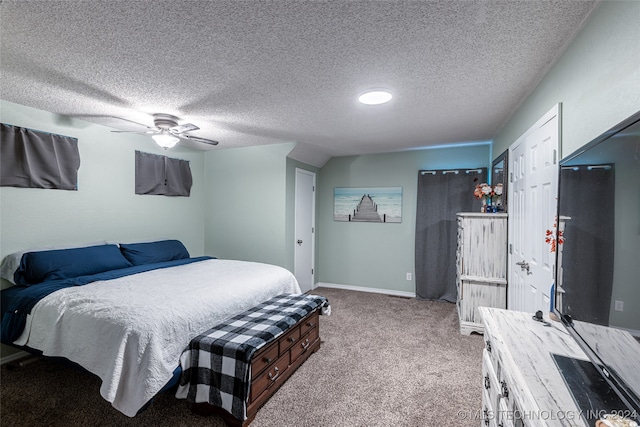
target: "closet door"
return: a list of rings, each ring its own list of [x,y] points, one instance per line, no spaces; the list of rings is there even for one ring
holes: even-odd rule
[[[555,257],[545,239],[547,230],[552,229],[557,211],[558,154],[559,140],[559,104],[542,118],[510,147],[511,168],[510,173],[511,178],[509,200],[509,276],[508,309],[532,312],[538,310],[548,313],[550,306],[550,289],[554,281]]]
[[[302,169],[296,168],[295,189],[295,236],[296,240],[294,244],[294,273],[303,293],[312,290],[315,282],[314,268],[315,230],[315,192],[316,174]]]

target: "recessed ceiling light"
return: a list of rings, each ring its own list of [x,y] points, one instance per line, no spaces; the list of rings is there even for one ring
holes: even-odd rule
[[[361,103],[368,105],[377,105],[385,103],[392,99],[392,95],[390,92],[385,90],[376,89],[374,90],[370,90],[360,95],[358,99]]]

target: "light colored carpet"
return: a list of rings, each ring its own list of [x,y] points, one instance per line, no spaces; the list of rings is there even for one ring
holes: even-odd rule
[[[326,296],[332,304],[332,316],[320,316],[320,333],[322,345],[260,410],[251,427],[354,426],[479,426],[481,421],[468,418],[481,410],[482,377],[481,370],[483,339],[479,335],[463,336],[459,334],[455,305],[360,292],[323,288],[317,288],[313,293]],[[192,414],[186,401],[175,399],[170,392],[158,396],[148,408],[134,418],[128,418],[111,407],[99,394],[99,380],[90,374],[50,360],[41,360],[20,371],[10,371],[4,365],[0,376],[1,402],[0,425],[8,426],[223,426],[218,417],[202,417]]]

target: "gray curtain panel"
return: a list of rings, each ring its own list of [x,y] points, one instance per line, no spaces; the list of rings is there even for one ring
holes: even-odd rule
[[[481,202],[475,199],[473,192],[477,184],[487,180],[487,167],[469,170],[465,169],[456,170],[418,171],[418,188],[415,245],[416,293],[417,299],[456,302],[456,274],[457,212],[480,212]]]
[[[189,197],[192,184],[192,177],[188,161],[137,151],[135,153],[135,194],[175,196],[184,196]]]
[[[614,252],[615,182],[614,164],[594,166],[590,165],[562,168],[560,182],[560,204],[559,211],[570,219],[565,222],[564,234],[566,238],[563,247],[562,267],[563,289],[571,306],[561,307],[563,314],[569,314],[575,319],[607,326],[609,322],[610,300],[613,283],[614,265]]]
[[[32,130],[2,123],[0,127],[0,186],[7,186],[25,188],[35,188],[73,190],[77,190],[77,175],[80,163],[77,139],[70,137]]]

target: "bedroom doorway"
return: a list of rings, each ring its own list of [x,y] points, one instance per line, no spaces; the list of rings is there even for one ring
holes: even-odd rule
[[[295,231],[294,254],[294,274],[299,283],[302,292],[313,290],[314,280],[315,217],[315,196],[316,174],[307,170],[296,168],[295,183]]]

